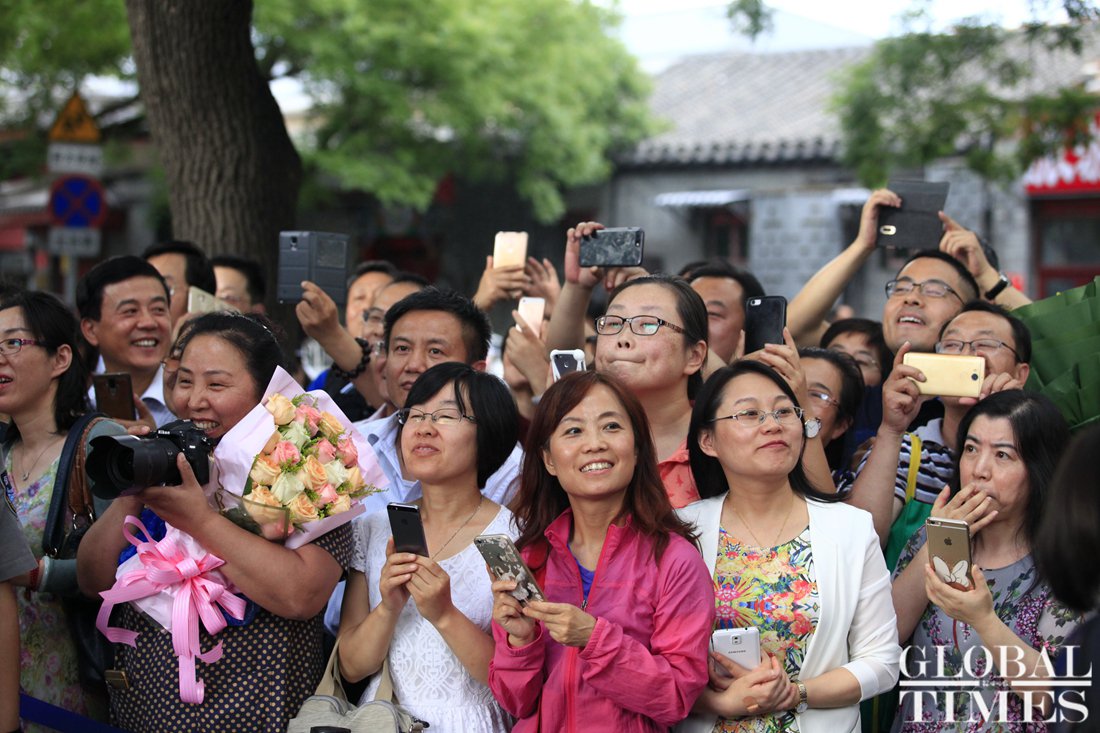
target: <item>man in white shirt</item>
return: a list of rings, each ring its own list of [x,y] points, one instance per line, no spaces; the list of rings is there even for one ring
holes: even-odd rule
[[[100,354],[100,364],[96,372],[124,372],[130,375],[134,393],[139,396],[142,404],[137,410],[147,409],[158,427],[175,419],[165,402],[163,391],[162,363],[170,347],[171,323],[169,307],[170,295],[164,279],[154,267],[139,257],[123,256],[109,259],[95,266],[78,283],[76,298],[83,339]],[[93,392],[90,399],[95,405]]]

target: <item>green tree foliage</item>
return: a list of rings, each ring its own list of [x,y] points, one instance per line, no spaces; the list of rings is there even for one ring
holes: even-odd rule
[[[647,81],[623,46],[608,35],[617,17],[585,0],[265,0],[255,5],[254,37],[260,69],[271,78],[299,78],[314,101],[309,133],[295,141],[306,159],[347,186],[369,191],[386,203],[427,206],[440,179],[450,172],[468,179],[512,180],[542,221],[551,221],[563,212],[562,188],[599,181],[610,173],[610,155],[642,138],[650,129],[646,105]],[[116,0],[85,0],[76,4],[50,0],[0,0],[10,8],[0,29],[0,67],[12,71],[1,79],[45,100],[72,86],[89,73],[131,74],[124,5]]]
[[[1100,104],[1098,97],[1069,79],[1063,87],[1037,78],[1034,74],[1058,54],[1080,54],[1087,40],[1097,38],[1097,9],[1089,2],[1067,0],[1061,5],[1071,22],[1054,26],[1035,22],[1013,32],[975,18],[962,21],[947,32],[913,31],[877,42],[868,60],[850,70],[834,103],[844,135],[845,161],[867,186],[883,185],[892,169],[920,167],[936,159],[961,154],[970,168],[990,180],[1011,181],[1035,159],[1089,139],[1089,123]]]

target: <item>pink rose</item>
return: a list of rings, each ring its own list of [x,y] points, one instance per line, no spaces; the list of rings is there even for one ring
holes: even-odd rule
[[[350,468],[358,463],[358,452],[354,442],[350,436],[345,436],[338,441],[336,449],[337,455],[343,462],[345,467]]]
[[[322,438],[315,446],[317,458],[322,464],[328,464],[337,457],[337,448],[326,438]]]
[[[317,432],[321,416],[320,411],[310,405],[303,403],[296,408],[295,415],[295,419],[300,421],[304,424],[311,435]]]
[[[330,483],[325,483],[318,492],[320,498],[324,504],[330,504],[336,501],[339,495],[334,487]]]
[[[292,442],[283,440],[279,442],[272,453],[272,459],[281,466],[288,464],[297,464],[301,459],[301,455],[297,447]]]

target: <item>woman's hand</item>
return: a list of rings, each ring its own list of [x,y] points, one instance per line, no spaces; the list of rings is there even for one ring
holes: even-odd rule
[[[992,595],[982,571],[975,564],[971,569],[974,586],[971,590],[963,591],[952,587],[938,577],[932,567],[925,565],[926,589],[930,601],[942,609],[947,615],[972,627],[977,627],[987,620],[994,612]]]
[[[494,605],[492,617],[497,624],[508,633],[508,644],[513,647],[520,647],[525,646],[533,641],[537,634],[536,622],[524,616],[523,609],[520,603],[510,594],[518,585],[516,580],[495,580],[491,587],[494,599]]]
[[[154,486],[145,488],[138,494],[145,505],[155,512],[164,521],[191,535],[197,535],[196,528],[208,519],[217,516],[217,512],[210,506],[202,486],[198,482],[191,467],[183,453],[176,455],[176,465],[181,477],[181,484],[177,486]]]
[[[789,330],[784,326],[783,333],[784,344],[766,344],[763,349],[743,357],[758,361],[771,367],[784,378],[805,410],[810,414],[806,417],[813,417],[812,403],[808,398],[806,377],[801,365],[797,347]],[[738,345],[743,349],[743,340]]]
[[[526,616],[543,622],[544,627],[553,639],[564,645],[582,648],[586,645],[594,629],[596,618],[577,607],[567,603],[552,603],[544,601],[531,601],[523,611]]]
[[[576,284],[590,290],[600,283],[604,276],[603,270],[598,267],[580,268],[579,259],[580,239],[606,227],[598,222],[581,222],[568,230],[564,260],[565,279],[567,283]]]
[[[415,569],[406,587],[421,615],[432,624],[437,625],[454,607],[451,596],[449,575],[432,559],[421,556],[415,556]]]
[[[504,300],[518,298],[531,281],[526,274],[524,265],[515,265],[503,267],[494,267],[493,256],[487,256],[486,265],[479,282],[478,288],[472,299],[480,309],[488,311],[497,303]]]
[[[407,585],[418,568],[416,563],[417,557],[414,553],[395,553],[393,538],[387,542],[386,551],[386,560],[381,570],[379,581],[379,589],[381,597],[381,605],[394,615],[399,614],[410,596],[410,592]]]
[[[529,257],[524,271],[528,280],[528,284],[524,289],[524,293],[529,296],[544,298],[546,315],[550,316],[561,292],[561,286],[556,269],[549,259],[543,258],[541,261],[533,257]]]
[[[769,655],[764,655],[759,666],[749,670],[717,653],[712,653],[711,688],[720,692],[720,713],[725,717],[757,716],[793,708],[797,702],[798,696],[797,688],[788,678],[778,659]],[[723,684],[722,671],[728,675]],[[720,669],[716,676],[713,667]]]
[[[949,487],[945,486],[935,500],[930,516],[941,518],[959,520],[967,522],[970,534],[972,538],[984,527],[990,523],[997,515],[997,511],[990,508],[992,500],[984,491],[977,490],[973,485],[968,485],[961,488],[955,496],[951,496]]]

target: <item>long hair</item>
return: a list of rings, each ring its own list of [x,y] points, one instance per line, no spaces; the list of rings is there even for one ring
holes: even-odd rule
[[[1012,429],[1017,453],[1027,472],[1028,496],[1024,523],[1021,530],[1030,547],[1034,546],[1047,502],[1046,497],[1061,455],[1070,438],[1068,424],[1056,406],[1046,396],[1021,390],[1008,390],[991,394],[969,410],[960,423],[957,436],[958,454],[962,455],[970,428],[977,417],[1006,418]],[[956,494],[961,488],[960,460],[956,460],[955,471],[950,481],[951,493]]]
[[[636,458],[634,473],[627,488],[620,517],[631,518],[633,529],[653,540],[655,559],[659,560],[668,543],[670,534],[676,534],[694,543],[695,537],[690,528],[675,515],[660,477],[654,445],[644,410],[638,400],[614,377],[594,371],[569,374],[549,388],[542,396],[527,433],[520,488],[512,507],[522,531],[516,545],[521,548],[541,542],[546,528],[570,505],[567,494],[556,477],[550,474],[543,461],[544,451],[548,450],[551,437],[563,418],[581,402],[596,386],[604,386],[614,394],[622,406],[634,435]]]
[[[21,308],[26,326],[35,340],[43,342],[43,347],[50,356],[56,355],[60,346],[68,345],[72,353],[70,367],[57,378],[57,390],[55,394],[53,408],[55,422],[59,432],[66,432],[80,417],[88,412],[87,387],[88,376],[85,365],[79,354],[79,326],[75,315],[56,297],[48,293],[29,291],[16,291],[5,296],[0,303],[0,309]],[[8,440],[18,437],[18,427],[12,424],[8,431]]]
[[[703,452],[699,441],[702,431],[714,429],[712,425],[728,384],[735,378],[744,374],[758,374],[772,381],[796,407],[800,407],[793,391],[784,379],[770,367],[754,360],[740,360],[731,365],[715,371],[704,385],[693,407],[687,440],[691,470],[701,497],[706,498],[718,496],[729,490],[729,485],[724,471],[718,459]],[[816,489],[807,476],[801,459],[806,445],[804,438],[798,460],[788,476],[791,487],[794,492],[807,498],[825,502],[835,502],[841,499],[834,493],[827,493]]]

